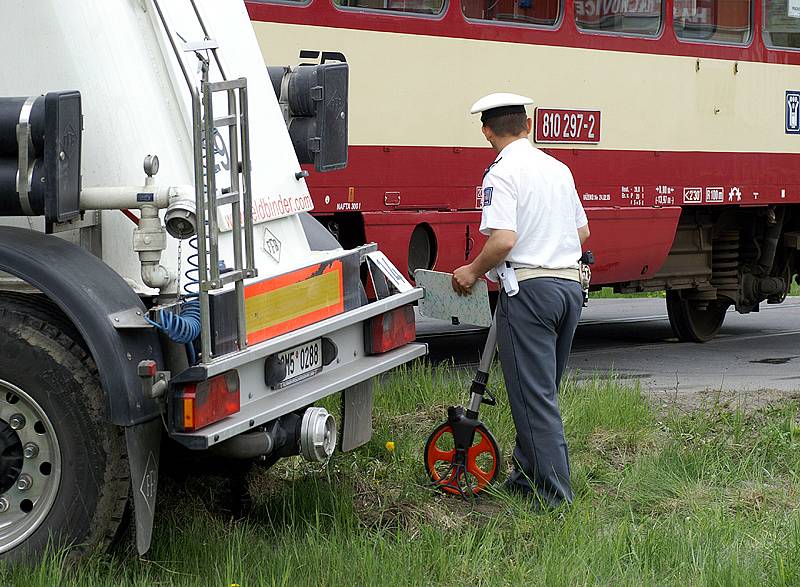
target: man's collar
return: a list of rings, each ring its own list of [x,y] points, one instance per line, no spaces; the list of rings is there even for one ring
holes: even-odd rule
[[[521,147],[524,143],[530,144],[528,137],[522,137],[513,141],[507,145],[502,149],[498,155],[497,160],[504,155],[508,155],[508,153]]]

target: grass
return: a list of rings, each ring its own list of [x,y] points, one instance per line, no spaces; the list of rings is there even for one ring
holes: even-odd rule
[[[565,382],[560,398],[571,455],[574,505],[537,515],[521,500],[496,493],[471,503],[438,495],[427,487],[420,455],[427,433],[444,418],[446,404],[463,401],[470,373],[418,365],[397,371],[381,383],[375,397],[376,429],[372,442],[352,454],[338,455],[324,467],[292,458],[249,478],[255,506],[245,521],[235,521],[220,510],[222,483],[212,479],[164,483],[153,547],[145,558],[126,561],[99,553],[71,569],[55,554],[34,568],[3,569],[0,580],[15,585],[353,585],[591,585],[800,585],[800,514],[797,510],[800,445],[796,400],[748,414],[730,406],[711,404],[696,412],[656,411],[633,385],[612,378]],[[507,453],[515,436],[510,414],[501,392],[501,406],[484,410],[485,420]],[[389,439],[396,444],[393,453],[384,448]]]
[[[602,287],[601,289],[594,291],[590,291],[589,295],[590,299],[642,298],[666,298],[666,293],[662,290],[649,292],[631,293],[616,293],[612,287]]]

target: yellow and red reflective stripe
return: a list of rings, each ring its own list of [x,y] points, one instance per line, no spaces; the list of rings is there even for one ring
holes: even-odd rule
[[[332,262],[301,269],[290,273],[249,285],[245,289],[245,299],[247,334],[248,344],[254,344],[344,312],[343,269],[340,259]]]

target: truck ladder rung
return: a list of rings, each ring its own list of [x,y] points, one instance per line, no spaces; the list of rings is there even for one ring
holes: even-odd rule
[[[210,280],[202,283],[201,288],[202,291],[214,291],[220,289],[226,285],[238,281],[243,280],[245,276],[245,272],[238,270],[233,270],[228,272],[224,273],[219,276],[219,280],[215,282]]]
[[[231,116],[226,116],[214,119],[214,127],[219,128],[225,127],[232,126],[236,123],[236,116],[230,115]]]
[[[240,79],[212,82],[207,83],[210,92],[214,93],[222,91],[230,91],[245,88],[246,86],[246,80],[239,78]]]
[[[239,192],[232,192],[216,198],[216,205],[219,207],[228,204],[239,202],[240,194]]]

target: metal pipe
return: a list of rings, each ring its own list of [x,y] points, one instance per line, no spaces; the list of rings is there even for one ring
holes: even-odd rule
[[[216,289],[220,287],[219,260],[218,256],[219,250],[218,240],[219,236],[216,197],[217,190],[216,183],[216,172],[214,144],[215,136],[213,98],[213,94],[207,80],[205,78],[202,89],[203,93],[204,121],[205,157],[205,175],[206,195],[208,208],[207,219],[208,224],[209,273],[211,284],[211,289]]]
[[[197,98],[197,92],[187,70],[182,58],[181,53],[178,48],[159,3],[159,0],[152,0],[156,9],[163,28],[166,34],[171,47],[179,65],[185,81],[193,98]]]
[[[209,453],[217,457],[236,459],[253,459],[263,455],[267,455],[272,452],[275,445],[274,439],[270,433],[266,431],[256,431],[253,432],[241,434],[212,447],[209,449]]]
[[[149,287],[160,290],[161,294],[177,294],[177,274],[162,266],[160,262],[162,253],[166,248],[166,232],[159,218],[158,208],[152,205],[141,206],[141,216],[133,234],[133,249],[138,253],[141,266],[141,274],[143,282]]]
[[[208,30],[201,15],[196,3],[195,0],[190,0],[195,13],[196,17],[206,39],[210,39],[209,35]],[[221,75],[224,80],[228,80],[227,79],[226,75],[219,56],[217,51],[212,51],[214,58],[216,62]]]
[[[169,186],[162,186],[146,185],[144,186],[121,186],[84,188],[80,194],[80,204],[82,210],[104,210],[135,209],[147,205],[161,209],[166,208],[172,203],[178,200],[186,200],[194,206],[194,187],[189,185]]]
[[[252,190],[250,173],[251,165],[250,157],[248,99],[247,87],[240,89],[240,124],[241,146],[242,176],[242,185],[243,195],[242,202],[245,227],[245,258],[248,271],[248,277],[255,277],[256,273],[254,257]]]

